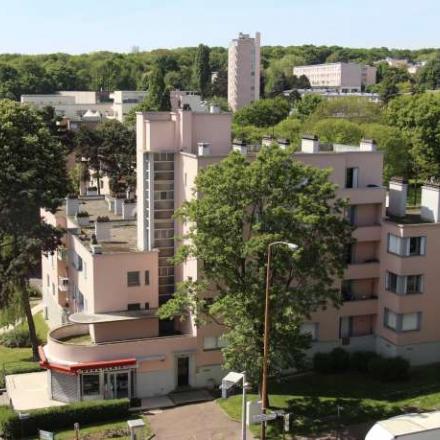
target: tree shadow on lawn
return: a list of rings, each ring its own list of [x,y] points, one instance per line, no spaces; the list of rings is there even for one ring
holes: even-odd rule
[[[274,394],[298,396],[305,398],[323,398],[364,400],[368,399],[390,403],[419,397],[427,394],[440,393],[440,365],[436,364],[425,367],[414,368],[411,372],[409,379],[405,381],[383,382],[371,378],[367,373],[349,372],[328,375],[312,373],[278,381],[273,381],[270,386],[270,393]]]

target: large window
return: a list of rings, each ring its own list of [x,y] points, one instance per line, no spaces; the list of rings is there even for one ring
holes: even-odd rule
[[[384,314],[384,326],[397,332],[401,332],[416,331],[420,330],[421,326],[421,322],[422,316],[421,312],[417,312],[402,314],[398,314],[388,309],[385,309]]]
[[[385,285],[386,290],[390,291],[399,295],[418,294],[423,292],[423,275],[397,275],[391,272],[386,272]]]
[[[225,347],[225,340],[223,336],[205,336],[203,340],[203,346],[204,350],[217,350],[222,348]]]
[[[392,234],[388,234],[388,252],[401,256],[420,256],[425,255],[426,237],[422,236],[412,237],[399,237]]]
[[[131,272],[127,272],[127,286],[130,287],[135,286],[139,286],[140,284],[140,275],[139,271],[129,271]]]
[[[318,339],[318,334],[319,324],[317,323],[302,323],[300,329],[300,333],[305,335],[309,335],[310,336],[312,341],[317,341]]]
[[[84,398],[91,397],[95,397],[100,395],[100,374],[84,374],[80,377],[82,377],[82,394]]]

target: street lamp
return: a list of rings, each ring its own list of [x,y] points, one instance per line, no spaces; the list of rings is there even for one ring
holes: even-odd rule
[[[262,404],[261,408],[264,415],[266,413],[267,407],[266,397],[268,393],[268,387],[267,383],[268,379],[268,366],[269,344],[269,301],[270,279],[271,250],[273,246],[280,245],[288,246],[287,247],[294,252],[298,249],[298,245],[289,242],[281,241],[276,241],[268,244],[268,255],[266,273],[266,281],[265,304],[264,327],[263,352],[262,379],[261,398]],[[261,425],[261,439],[266,440],[266,422],[263,421]]]
[[[241,381],[242,383],[242,434],[241,439],[246,440],[246,418],[247,404],[246,391],[251,388],[249,384],[246,380],[246,372],[239,373],[235,372],[229,372],[222,380],[222,384],[220,387],[222,390],[222,398],[227,398],[227,390]]]

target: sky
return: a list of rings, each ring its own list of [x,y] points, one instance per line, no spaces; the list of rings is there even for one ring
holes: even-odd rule
[[[262,45],[338,45],[352,47],[383,47],[416,49],[426,47],[440,47],[440,0],[223,0],[209,1],[201,0],[78,0],[71,1],[48,0],[0,0],[0,53],[48,53],[52,52],[83,53],[101,50],[129,52],[134,45],[142,50],[194,46],[202,43],[212,46],[228,46],[230,40],[240,32],[249,33],[262,32]]]

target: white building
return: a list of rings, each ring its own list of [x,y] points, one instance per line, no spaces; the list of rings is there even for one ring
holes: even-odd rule
[[[301,66],[297,66],[293,68],[293,74],[298,77],[305,75],[313,88],[335,89],[344,92],[356,92],[361,91],[362,87],[376,83],[376,68],[372,66],[366,66],[355,63],[329,63],[324,64]]]
[[[233,39],[229,47],[228,56],[228,102],[230,107],[234,111],[260,98],[260,34],[258,31],[253,39],[247,34],[240,33],[238,39]]]
[[[21,103],[27,104],[31,104],[39,108],[50,106],[54,107],[57,115],[68,119],[71,121],[82,121],[85,115],[92,114],[99,119],[116,119],[122,122],[126,114],[130,111],[132,107],[143,101],[147,94],[145,91],[114,91],[113,93],[105,92],[83,91],[60,91],[54,94],[28,95],[21,95]]]

